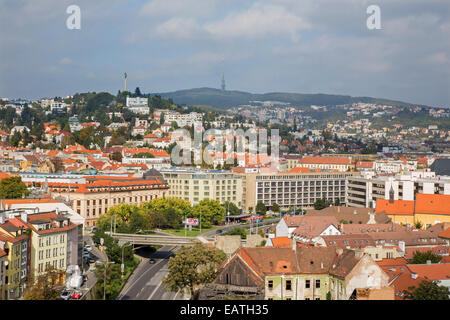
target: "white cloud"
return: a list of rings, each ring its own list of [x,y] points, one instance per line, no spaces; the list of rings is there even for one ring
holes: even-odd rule
[[[311,27],[308,23],[301,18],[290,12],[284,7],[276,5],[268,5],[256,3],[250,8],[243,12],[233,13],[224,18],[223,20],[206,24],[204,27],[209,33],[215,37],[224,38],[263,38],[271,35],[275,35],[283,37],[287,35],[293,40],[297,40],[299,31]]]
[[[60,59],[59,63],[64,65],[68,65],[73,63],[72,59],[68,58],[69,57],[65,57],[61,59]]]
[[[219,18],[214,21],[199,22],[198,19],[191,17],[174,17],[158,25],[155,29],[155,34],[161,37],[167,37],[177,39],[183,39],[208,38],[216,41],[242,38],[247,39],[261,39],[270,36],[277,36],[283,38],[289,38],[294,41],[298,40],[300,31],[306,29],[310,29],[310,24],[303,19],[290,12],[285,7],[277,5],[256,3],[246,10],[238,12],[232,12],[223,18]]]

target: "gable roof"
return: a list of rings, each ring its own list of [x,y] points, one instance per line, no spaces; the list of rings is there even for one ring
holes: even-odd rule
[[[450,195],[434,194],[427,194],[417,193],[416,202],[416,214],[421,214],[419,213],[427,214],[450,215]]]
[[[271,239],[273,246],[273,247],[286,248],[290,248],[291,246],[291,239],[288,237],[276,237]]]
[[[437,264],[429,264],[431,265],[423,264],[409,264],[408,267],[412,272],[417,274],[418,276],[430,281],[431,280],[450,280],[450,263],[439,263]]]
[[[324,216],[320,217],[314,216],[298,216],[298,227],[293,231],[293,235],[309,238],[313,238],[320,235],[323,231],[331,225],[335,225],[336,229],[339,224],[334,216]]]
[[[366,224],[370,219],[370,214],[374,213],[374,210],[370,208],[358,208],[354,207],[334,206],[330,206],[332,207],[327,207],[321,210],[314,210],[316,209],[307,210],[306,216],[334,216],[338,221],[345,220],[351,224],[357,224],[361,221],[361,224]],[[383,213],[375,214],[375,222],[381,224],[391,222],[391,219],[387,215]]]
[[[396,200],[392,203],[391,204],[389,200],[383,199],[377,199],[376,204],[376,211],[374,211],[378,214],[381,213],[385,213],[389,215],[413,215],[414,213],[414,203],[415,203],[412,199],[411,201],[407,200]]]

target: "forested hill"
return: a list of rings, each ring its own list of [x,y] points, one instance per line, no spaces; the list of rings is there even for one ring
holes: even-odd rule
[[[217,108],[226,109],[240,105],[248,104],[252,101],[278,101],[288,103],[294,106],[327,105],[334,105],[347,104],[357,102],[384,104],[395,106],[418,106],[408,103],[385,99],[366,97],[353,97],[346,95],[316,94],[310,94],[288,93],[277,92],[261,94],[255,94],[247,92],[237,91],[224,91],[212,88],[197,88],[163,93],[157,93],[163,98],[168,98],[172,99],[174,103],[178,104],[195,105],[209,105]]]

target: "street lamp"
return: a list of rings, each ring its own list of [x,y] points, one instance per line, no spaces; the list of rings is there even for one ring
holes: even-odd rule
[[[110,262],[108,261],[108,257],[106,254],[106,260],[104,274],[104,281],[103,285],[104,287],[104,291],[103,300],[106,300],[106,272],[108,264],[114,264],[114,262]]]
[[[122,277],[123,277],[125,269],[124,260],[124,249],[126,245],[130,245],[130,242],[127,242],[123,244],[122,247],[122,263],[121,267]]]

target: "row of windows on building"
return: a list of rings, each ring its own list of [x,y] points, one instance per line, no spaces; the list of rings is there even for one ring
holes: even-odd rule
[[[39,247],[54,245],[65,242],[65,234],[59,234],[61,235],[48,236],[44,238],[39,238]]]
[[[58,250],[60,255],[64,255],[65,253],[65,247],[60,247],[59,250],[56,248],[43,250],[39,250],[38,256],[38,260],[40,260],[44,259],[44,251],[45,253],[45,259],[51,258],[52,256],[52,250],[53,252],[53,257],[57,257],[58,255]]]
[[[44,264],[45,263],[39,263],[38,266],[38,271],[39,273],[43,272],[51,266],[53,266],[53,268],[65,269],[65,259],[63,258],[64,259],[59,259],[59,268],[58,265],[58,260],[56,259],[51,262],[49,261]],[[45,270],[44,268],[45,266]]]

